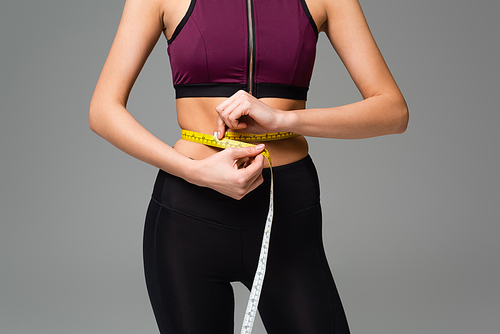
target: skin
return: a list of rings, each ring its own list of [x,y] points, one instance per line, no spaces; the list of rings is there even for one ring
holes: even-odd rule
[[[408,121],[408,110],[405,101],[384,60],[373,38],[357,0],[306,0],[307,4],[319,31],[324,31],[346,67],[363,98],[360,102],[342,106],[314,109],[305,109],[305,101],[273,98],[257,99],[241,90],[229,98],[183,98],[176,101],[178,123],[181,128],[211,134],[217,131],[221,139],[226,128],[253,133],[289,131],[308,136],[349,139],[364,138],[405,132]],[[127,100],[133,85],[151,51],[162,34],[169,39],[187,10],[190,0],[127,0],[118,30],[96,86],[89,108],[89,126],[96,133],[120,149],[134,157],[197,185],[211,188],[239,200],[263,182],[261,173],[266,163],[260,153],[264,148],[264,144],[249,148],[219,150],[199,144],[180,140],[172,147],[165,144],[140,125],[126,109]],[[307,156],[308,148],[305,138],[301,137],[265,143],[275,166],[290,163]]]

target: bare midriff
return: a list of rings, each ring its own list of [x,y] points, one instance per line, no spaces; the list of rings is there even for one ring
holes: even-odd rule
[[[182,98],[176,100],[177,113],[178,123],[182,129],[194,131],[207,134],[213,134],[217,129],[218,116],[214,108],[226,99],[224,98]],[[264,143],[271,156],[273,166],[285,165],[302,159],[308,155],[308,145],[306,139],[301,136],[297,137],[269,142]],[[179,139],[174,146],[174,149],[186,156],[196,160],[203,159],[220,151],[219,149],[196,143]],[[305,108],[305,101],[273,98],[263,98],[260,100],[273,108],[287,111]]]

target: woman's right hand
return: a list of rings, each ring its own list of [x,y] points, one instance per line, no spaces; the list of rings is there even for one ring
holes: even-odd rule
[[[191,182],[197,185],[211,188],[223,194],[238,200],[253,190],[263,182],[262,170],[264,166],[264,157],[260,154],[264,149],[266,145],[260,144],[255,146],[240,148],[228,148],[209,157],[202,160],[196,160],[193,178]]]

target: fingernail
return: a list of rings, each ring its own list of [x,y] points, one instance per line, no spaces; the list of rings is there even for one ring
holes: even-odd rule
[[[258,150],[259,150],[263,149],[265,145],[263,144],[259,144],[254,147]]]

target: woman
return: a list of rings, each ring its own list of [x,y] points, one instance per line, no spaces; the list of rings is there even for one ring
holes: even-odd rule
[[[144,238],[144,263],[149,294],[161,333],[232,333],[234,301],[230,281],[240,281],[250,288],[259,259],[260,245],[268,211],[271,174],[266,160],[261,154],[265,147],[272,158],[274,181],[274,218],[265,278],[258,310],[269,333],[349,333],[347,321],[324,254],[321,238],[321,216],[317,178],[305,138],[297,136],[242,148],[221,149],[182,139],[172,147],[160,141],[140,125],[126,110],[127,97],[142,67],[161,34],[167,39],[175,90],[178,123],[182,129],[223,138],[227,130],[254,134],[291,132],[306,136],[334,138],[362,138],[405,132],[408,119],[406,103],[383,59],[365,21],[361,8],[355,0],[127,0],[119,27],[90,104],[89,123],[92,130],[125,152],[160,169],[147,215]],[[363,101],[344,106],[319,109],[304,109],[315,55],[315,45],[318,32],[325,32],[363,96]]]

